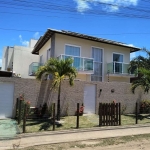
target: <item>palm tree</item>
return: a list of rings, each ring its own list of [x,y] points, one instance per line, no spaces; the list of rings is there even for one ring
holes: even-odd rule
[[[133,68],[135,71],[135,75],[139,76],[138,77],[138,79],[133,81],[131,89],[134,94],[135,89],[139,86],[141,86],[144,90],[144,92],[147,92],[147,94],[150,88],[150,51],[145,48],[141,49],[145,52],[146,52],[147,56],[148,57],[138,56],[131,61],[130,64],[129,70],[131,71]]]
[[[74,83],[74,79],[76,78],[77,74],[76,68],[72,67],[73,59],[69,58],[68,58],[64,60],[59,60],[55,58],[50,58],[47,63],[43,66],[40,67],[36,73],[36,79],[42,80],[41,79],[44,77],[46,77],[51,74],[53,78],[52,81],[53,79],[52,85],[52,89],[54,88],[58,88],[58,95],[57,112],[57,120],[60,120],[60,102],[61,86],[62,81],[66,76],[69,80],[70,85],[71,87]]]
[[[142,74],[140,78],[137,80],[133,81],[131,89],[134,94],[136,88],[140,86],[141,87],[143,88],[144,92],[144,93],[148,93],[150,89],[150,70],[143,68],[139,68],[138,71],[139,74]]]
[[[144,57],[140,55],[131,60],[129,69],[130,71],[135,68],[141,68],[150,69],[150,51],[145,48],[144,48],[141,50],[147,54],[147,57]]]

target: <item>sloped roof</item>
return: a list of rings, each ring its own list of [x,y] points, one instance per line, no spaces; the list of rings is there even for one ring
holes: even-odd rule
[[[130,48],[130,52],[132,52],[139,51],[141,48],[129,45],[124,43],[111,40],[101,38],[97,37],[91,36],[84,34],[74,32],[63,30],[47,29],[47,30],[44,35],[40,37],[40,38],[34,47],[33,52],[32,50],[32,54],[38,54],[39,51],[44,45],[53,35],[54,34],[56,33],[65,35],[74,37],[79,38],[80,38],[93,41],[109,44],[118,46]]]

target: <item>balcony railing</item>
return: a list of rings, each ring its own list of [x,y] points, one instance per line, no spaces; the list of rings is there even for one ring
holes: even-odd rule
[[[132,74],[128,71],[129,65],[130,64],[118,62],[110,62],[112,63],[108,63],[107,66],[107,70],[108,70],[110,74],[119,74],[130,75]]]
[[[61,54],[58,58],[58,59],[62,59],[65,60],[65,59],[70,57],[73,58],[74,61],[72,65],[73,66],[76,68],[79,73],[86,73],[93,74],[94,70],[94,67],[93,58],[89,58],[74,56]]]
[[[35,74],[39,67],[43,65],[43,64],[36,62],[34,62],[30,64],[29,67],[29,76],[35,76]]]

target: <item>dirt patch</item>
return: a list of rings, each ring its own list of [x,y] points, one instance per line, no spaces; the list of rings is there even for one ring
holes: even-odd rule
[[[105,146],[98,146],[84,147],[85,148],[81,147],[76,147],[68,149],[69,150],[94,150],[92,149],[97,150],[149,150],[150,144],[148,140],[144,140],[144,141],[129,142],[124,144],[113,145]]]
[[[81,144],[90,145],[95,145],[100,143],[100,142],[92,140],[93,141],[82,141]]]
[[[129,136],[113,138],[101,139],[91,140],[75,142],[66,143],[52,144],[36,146],[31,147],[22,149],[25,150],[43,150],[47,149],[54,150],[94,150],[92,149],[97,150],[149,150],[150,144],[150,134],[144,134],[146,135],[141,135]]]

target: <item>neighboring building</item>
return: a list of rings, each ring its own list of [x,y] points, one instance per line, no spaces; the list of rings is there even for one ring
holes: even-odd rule
[[[39,65],[44,64],[50,57],[61,58],[59,59],[64,59],[68,57],[73,57],[74,61],[73,66],[77,67],[78,73],[77,79],[84,81],[107,81],[111,82],[115,81],[120,82],[130,82],[130,78],[132,75],[128,72],[128,68],[130,60],[130,53],[141,50],[140,49],[140,48],[132,46],[119,42],[109,40],[91,36],[86,35],[68,31],[61,30],[61,31],[50,29],[48,29],[44,35],[39,39],[34,48],[32,52],[32,54],[40,55],[39,56],[39,62],[30,64],[30,75],[34,75],[35,72],[39,66]]]
[[[7,46],[3,48],[2,65],[2,71],[13,71],[14,75],[23,78],[35,78],[30,76],[29,75],[29,65],[33,62],[37,62],[39,60],[39,56],[34,55],[31,53],[35,44],[36,44],[37,40],[31,39],[29,45],[29,47],[18,46],[14,46],[14,47]]]

